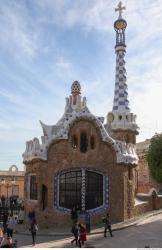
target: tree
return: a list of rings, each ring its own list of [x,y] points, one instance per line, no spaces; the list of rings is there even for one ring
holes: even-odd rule
[[[147,153],[146,156],[148,163],[148,167],[149,165],[150,172],[152,176],[157,182],[162,183],[162,134],[154,134],[156,135],[152,137],[150,145]]]

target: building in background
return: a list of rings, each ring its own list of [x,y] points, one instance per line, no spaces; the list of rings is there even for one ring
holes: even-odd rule
[[[146,154],[148,150],[151,140],[152,139],[147,139],[144,141],[140,142],[136,144],[136,150],[139,158],[138,169],[137,190],[138,193],[147,193],[153,188],[155,188],[158,194],[159,192],[161,193],[162,188],[162,184],[160,184],[154,179],[152,177],[150,173],[148,163],[146,158]]]
[[[9,169],[8,171],[0,171],[0,197],[4,196],[6,198],[10,199],[11,197],[16,198],[18,198],[22,200],[24,199],[24,171],[19,171],[17,167],[18,166],[12,165]]]

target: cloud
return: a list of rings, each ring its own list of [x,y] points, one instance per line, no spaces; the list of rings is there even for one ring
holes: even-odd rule
[[[32,57],[34,56],[38,49],[38,37],[39,31],[35,32],[33,22],[30,17],[27,10],[25,3],[25,2],[15,1],[10,2],[12,1],[5,0],[7,1],[1,1],[0,10],[0,24],[1,22],[0,29],[1,37],[0,41],[1,47],[5,50],[7,49],[11,53],[18,57],[22,53],[27,56]]]
[[[73,81],[78,79],[82,86],[82,94],[87,97],[88,107],[95,115],[104,116],[112,109],[115,78],[115,55],[113,47],[115,42],[115,32],[113,28],[113,23],[119,15],[113,11],[119,1],[95,0],[80,0],[74,1],[66,0],[12,1],[7,0],[1,1],[0,10],[0,30],[1,34],[0,43],[2,56],[0,62],[0,138],[6,146],[6,152],[12,153],[10,145],[14,145],[15,163],[21,165],[21,155],[25,146],[25,141],[35,136],[40,137],[42,133],[38,120],[48,124],[55,124],[64,111],[65,102],[64,98],[70,94],[70,88]],[[162,35],[162,21],[161,17],[162,7],[161,0],[126,1],[124,4],[127,8],[123,16],[127,19],[126,40],[127,46],[126,61],[128,90],[131,110],[137,114],[137,122],[141,129],[138,141],[151,136],[162,128],[162,118],[159,113],[162,102],[161,94],[162,90],[162,63],[161,59],[162,49],[161,45]]]

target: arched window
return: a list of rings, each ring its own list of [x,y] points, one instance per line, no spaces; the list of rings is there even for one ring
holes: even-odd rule
[[[36,175],[30,175],[30,195],[29,196],[31,200],[37,200],[37,188]]]
[[[82,132],[80,136],[80,150],[83,154],[84,153],[87,151],[88,143],[87,136],[86,132]]]
[[[80,169],[75,171],[71,171],[64,173],[62,173],[59,177],[59,206],[66,208],[71,209],[76,205],[78,206],[79,210],[87,210],[96,208],[103,205],[103,175],[92,171],[84,170],[83,173]]]
[[[90,145],[91,149],[94,149],[95,147],[95,141],[94,136],[91,136],[90,139]]]
[[[73,135],[72,138],[72,146],[74,149],[77,148],[78,144],[78,140],[76,135]]]

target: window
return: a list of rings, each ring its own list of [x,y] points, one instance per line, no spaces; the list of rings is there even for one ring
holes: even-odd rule
[[[80,211],[81,210],[85,209],[87,210],[99,207],[99,206],[103,205],[103,175],[92,171],[85,170],[81,171],[82,170],[78,170],[76,171],[71,171],[64,173],[62,173],[59,177],[59,206],[70,209],[76,205],[78,205]],[[83,171],[85,173],[82,175]],[[83,177],[84,179],[86,181],[83,181]]]
[[[86,153],[88,145],[87,134],[84,132],[82,132],[80,136],[80,150],[82,153]]]
[[[78,144],[78,140],[75,134],[74,136],[73,134],[72,139],[72,146],[74,149],[77,148]]]
[[[86,171],[86,188],[85,205],[85,209],[87,210],[95,208],[101,206],[103,203],[103,176],[100,174],[94,172],[88,171]]]
[[[78,205],[79,209],[81,209],[81,192],[82,182],[81,171],[72,171],[64,174],[60,175],[60,179],[59,198],[59,205],[63,207],[65,207],[71,209],[74,205]]]
[[[36,175],[31,175],[30,178],[30,199],[33,200],[37,200],[37,186],[36,179]]]
[[[94,149],[95,147],[95,141],[94,136],[91,136],[90,139],[90,145],[91,149]]]
[[[128,179],[131,180],[132,180],[132,171],[131,167],[128,166]]]

